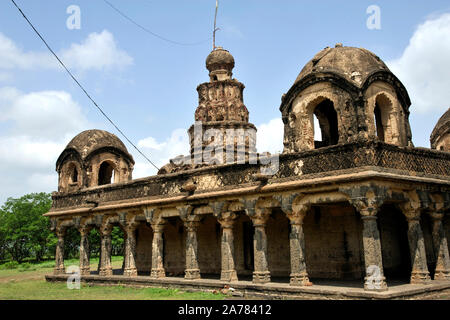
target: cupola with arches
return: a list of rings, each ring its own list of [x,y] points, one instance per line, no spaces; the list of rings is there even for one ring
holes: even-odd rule
[[[407,91],[403,85],[379,57],[366,49],[350,47],[346,47],[338,43],[334,48],[326,48],[318,53],[312,60],[307,63],[288,92],[283,96],[280,108],[284,125],[284,152],[296,152],[314,149],[361,140],[375,140],[403,147],[412,145],[412,138],[409,120],[409,107],[411,103]],[[317,141],[318,136],[321,140]]]
[[[58,189],[59,192],[71,192],[85,188],[114,183],[126,182],[132,179],[132,173],[134,165],[133,157],[128,152],[125,146],[118,137],[108,132],[101,130],[88,130],[82,132],[72,139],[58,158],[56,166],[56,170],[59,178]]]

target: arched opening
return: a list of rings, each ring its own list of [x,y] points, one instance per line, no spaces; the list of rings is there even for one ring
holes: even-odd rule
[[[375,122],[376,128],[376,133],[379,140],[383,142],[385,141],[384,130],[384,129],[381,118],[381,111],[379,106],[378,103],[376,103],[374,111]]]
[[[239,280],[243,280],[252,281],[252,274],[254,270],[254,252],[253,241],[254,227],[252,222],[250,218],[244,212],[240,212],[239,216],[235,224],[233,229],[235,250],[235,255],[236,263],[235,263],[237,275]]]
[[[163,260],[164,268],[168,277],[184,277],[186,261],[186,232],[182,220],[177,217],[167,217],[167,223],[164,228],[163,255]]]
[[[339,140],[338,123],[337,113],[331,100],[327,99],[319,103],[314,109],[313,114],[316,118],[319,125],[321,136],[321,141],[314,141],[314,146],[316,149],[337,144]],[[316,137],[316,129],[314,125],[314,140]]]
[[[73,163],[72,162],[69,166],[68,170],[69,176],[69,184],[77,184],[79,179],[78,178],[78,171],[75,164]]]
[[[197,230],[198,252],[198,263],[202,278],[219,279],[221,272],[221,227],[216,218],[212,215],[206,215],[202,220]]]
[[[303,226],[305,241],[306,268],[311,282],[318,284],[329,284],[338,281],[344,285],[361,287],[364,274],[364,253],[362,237],[362,221],[355,208],[347,202],[340,202],[320,205],[313,205],[309,211],[305,216]]]
[[[389,283],[387,285],[391,285],[393,281],[408,282],[411,274],[411,266],[410,253],[407,234],[408,232],[408,227],[406,219],[400,210],[394,206],[388,204],[382,206],[377,216],[378,227],[380,232],[380,236],[382,252],[383,269],[384,275]]]
[[[374,112],[374,117],[375,133],[379,140],[383,142],[390,143],[395,142],[393,137],[399,135],[393,131],[398,126],[394,126],[391,122],[390,116],[392,111],[392,104],[388,97],[383,94],[381,94],[376,97],[375,101]]]
[[[290,258],[290,230],[291,226],[288,217],[279,209],[273,209],[272,213],[267,222],[266,230],[267,236],[268,267],[271,275],[272,282],[285,283],[289,282],[290,278],[289,277],[291,271]]]
[[[430,215],[426,213],[422,213],[421,216],[420,223],[423,234],[426,256],[428,270],[432,279],[434,278],[435,268],[436,270],[437,254],[434,248],[433,244],[432,229],[433,223]]]
[[[115,172],[114,167],[110,162],[106,161],[100,165],[98,177],[98,185],[102,185],[111,184],[115,179]]]
[[[140,223],[136,230],[136,249],[135,262],[138,274],[147,276],[150,275],[152,264],[152,251],[148,248],[152,248],[153,234],[153,230],[150,224],[146,222],[147,223]]]

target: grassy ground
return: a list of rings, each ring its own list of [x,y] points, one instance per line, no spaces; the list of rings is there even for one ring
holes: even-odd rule
[[[173,289],[168,289],[150,288],[140,289],[118,286],[105,287],[101,286],[89,286],[82,283],[80,290],[73,289],[73,290],[68,289],[66,283],[50,283],[45,281],[44,275],[52,273],[54,265],[53,261],[36,264],[25,263],[13,269],[5,269],[5,265],[0,265],[0,300],[18,299],[59,300],[73,300],[77,299],[96,300],[206,300],[224,299],[225,295],[200,292],[189,293]],[[120,268],[122,265],[122,257],[113,257],[112,262],[113,268]],[[91,270],[96,270],[98,263],[98,259],[91,259]],[[78,265],[78,260],[65,260],[66,267],[72,265]]]

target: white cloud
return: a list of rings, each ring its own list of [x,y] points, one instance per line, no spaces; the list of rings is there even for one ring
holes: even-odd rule
[[[98,70],[112,68],[114,67],[121,68],[131,65],[133,63],[133,59],[124,51],[118,48],[113,35],[108,30],[104,30],[100,33],[92,33],[88,35],[87,39],[80,44],[72,44],[70,48],[62,51],[61,52],[62,59],[69,67],[84,71],[91,69],[96,69]]]
[[[387,63],[392,72],[401,80],[409,92],[412,102],[412,111],[421,113],[434,112],[442,113],[449,107],[450,95],[450,79],[449,75],[450,65],[450,13],[445,13],[436,18],[432,18],[419,26],[411,38],[409,44],[399,59],[388,62]]]
[[[79,44],[74,42],[68,49],[63,49],[57,52],[62,61],[71,69],[80,71],[109,69],[116,68],[120,69],[133,64],[133,58],[128,55],[125,51],[119,49],[112,33],[104,29],[101,33],[92,32],[86,39]],[[36,52],[26,52],[22,49],[13,41],[0,32],[0,69],[4,69],[8,70],[15,69],[22,69],[26,70],[37,69],[61,69],[55,58],[48,51]]]
[[[277,153],[281,153],[283,150],[284,125],[281,118],[275,118],[266,123],[257,126],[257,139],[256,146],[259,153],[265,152],[269,152],[273,154]]]
[[[13,132],[15,134],[45,138],[52,138],[61,136],[62,133],[79,131],[86,126],[87,121],[81,111],[81,107],[72,99],[69,93],[62,91],[47,91],[33,92],[26,94],[21,93],[17,89],[10,87],[0,88],[0,110],[1,112],[0,121],[11,121],[14,123]]]
[[[55,163],[57,158],[71,138],[81,131],[91,126],[81,111],[81,107],[75,102],[69,94],[63,91],[45,91],[25,93],[11,87],[0,88],[0,123],[4,129],[0,136],[0,174],[2,182],[0,186],[0,204],[10,196],[16,197],[31,192],[51,191],[57,189],[57,178],[55,170]]]
[[[148,157],[160,168],[169,162],[169,160],[181,155],[188,155],[190,152],[189,137],[186,129],[175,129],[168,138],[162,142],[158,142],[155,138],[149,137],[140,140],[137,145],[141,150]],[[137,154],[133,155],[136,161],[133,173],[133,178],[140,178],[156,174],[157,170],[149,163],[144,160],[136,160],[142,158],[142,156]]]
[[[25,52],[20,48],[10,39],[0,32],[0,69],[32,69],[37,67],[41,68],[44,67],[52,67],[55,63],[50,59],[52,58],[48,53],[44,52]]]

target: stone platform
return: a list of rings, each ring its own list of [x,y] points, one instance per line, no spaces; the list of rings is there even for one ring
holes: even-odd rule
[[[424,285],[411,284],[407,283],[388,283],[389,287],[388,291],[380,292],[375,292],[365,291],[359,282],[319,281],[312,286],[306,287],[299,287],[291,286],[287,283],[279,282],[272,282],[265,284],[256,284],[249,281],[226,282],[215,279],[209,279],[187,280],[181,277],[169,277],[157,279],[146,276],[128,277],[121,275],[106,276],[90,275],[86,275],[81,277],[82,284],[94,285],[116,285],[145,288],[146,287],[152,287],[178,289],[186,291],[206,291],[210,292],[223,289],[226,284],[235,290],[233,294],[234,297],[245,299],[278,299],[345,300],[349,299],[354,300],[377,300],[400,299],[419,299],[428,298],[438,295],[445,295],[450,296],[450,281],[432,281],[428,284]],[[61,274],[57,275],[46,275],[45,278],[47,282],[66,282],[69,274]]]

